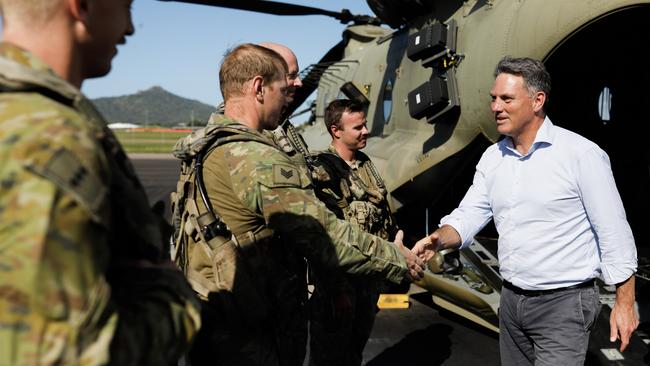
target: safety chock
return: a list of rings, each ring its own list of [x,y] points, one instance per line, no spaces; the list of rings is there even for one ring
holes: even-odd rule
[[[409,294],[380,294],[377,302],[377,306],[381,309],[406,309],[410,307]]]

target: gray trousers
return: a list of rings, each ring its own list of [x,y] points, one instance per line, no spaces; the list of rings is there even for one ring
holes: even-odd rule
[[[534,296],[518,294],[504,287],[501,293],[499,313],[500,327],[500,346],[501,362],[503,366],[520,365],[578,366],[584,364],[589,336],[600,309],[598,288],[596,284],[592,287],[565,290],[553,293]]]

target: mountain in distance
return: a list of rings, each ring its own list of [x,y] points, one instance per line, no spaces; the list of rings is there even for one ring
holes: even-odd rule
[[[132,123],[140,125],[157,125],[165,127],[195,125],[204,125],[216,108],[207,104],[175,95],[158,86],[154,86],[148,89],[134,94],[115,97],[106,97],[94,99],[94,103],[109,123]]]

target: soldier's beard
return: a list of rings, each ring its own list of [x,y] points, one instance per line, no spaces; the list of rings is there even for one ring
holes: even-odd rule
[[[289,105],[285,106],[279,116],[278,123],[278,125],[280,125],[286,120],[289,118],[289,110],[288,106]]]
[[[294,87],[289,87],[287,91],[286,92],[286,96],[287,104],[291,104],[293,101],[295,96],[296,90],[296,88]]]

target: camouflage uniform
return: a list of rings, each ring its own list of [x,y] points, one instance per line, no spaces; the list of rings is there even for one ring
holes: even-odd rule
[[[266,135],[250,129],[231,120],[213,115],[212,121],[204,131],[200,131],[177,143],[177,156],[184,157],[183,146],[189,147],[196,136],[220,129],[228,132],[231,141],[211,148],[203,164],[203,177],[210,203],[236,239],[238,252],[244,259],[237,258],[217,265],[220,253],[230,247],[222,241],[208,240],[208,245],[199,245],[202,238],[196,239],[201,224],[180,225],[190,237],[180,256],[194,289],[207,301],[213,320],[212,329],[201,332],[191,362],[225,365],[302,365],[306,343],[306,315],[303,307],[307,297],[304,257],[315,267],[329,270],[338,269],[361,275],[376,275],[399,283],[407,273],[405,260],[393,244],[364,233],[345,222],[337,219],[313,194],[310,177]],[[234,268],[235,275],[230,277],[230,294],[224,294],[220,286],[224,280],[223,266]],[[206,212],[206,206],[197,198],[197,213]],[[193,182],[190,189],[197,190]]]
[[[307,343],[307,320],[308,316],[307,301],[307,292],[303,291],[293,294],[298,301],[291,306],[286,302],[282,308],[284,312],[282,324],[275,324],[276,329],[274,337],[279,351],[283,358],[280,364],[285,365],[303,365]],[[307,145],[290,121],[287,119],[274,130],[263,130],[261,133],[283,151],[301,171],[307,177],[311,177],[310,166],[306,159],[309,155]],[[207,349],[215,350],[211,344],[206,344],[206,347],[198,346],[194,348],[203,350],[193,352],[195,364],[212,364],[216,356],[205,357]],[[207,126],[213,126],[221,124],[224,120],[225,103],[221,103],[208,121]],[[206,327],[210,327],[212,320],[216,319],[215,314],[205,314],[211,311],[208,306],[204,306],[204,314],[203,319],[211,319]],[[202,332],[197,343],[204,343],[204,336]],[[301,283],[291,285],[295,288],[301,288],[305,286]],[[250,355],[256,353],[243,350],[240,352]],[[235,364],[240,364],[242,356],[238,356]],[[305,264],[301,262],[300,266],[304,268]],[[252,344],[262,340],[258,338]],[[196,357],[202,358],[196,361]]]
[[[173,365],[186,348],[200,324],[198,301],[179,270],[162,266],[143,268],[142,263],[160,263],[164,256],[162,222],[151,212],[143,189],[128,159],[103,119],[77,89],[55,75],[46,64],[27,52],[6,42],[0,45],[0,191],[0,365]]]
[[[361,365],[362,353],[371,331],[377,309],[376,304],[379,294],[380,282],[348,276],[321,276],[315,273],[315,291],[311,298],[310,331],[310,364],[322,366],[331,365]],[[355,153],[356,160],[351,166],[341,158],[334,147],[330,146],[326,151],[314,155],[315,165],[320,168],[314,176],[315,194],[340,218],[349,221],[367,232],[385,239],[393,238],[397,231],[386,198],[387,191],[384,184],[372,162],[366,155],[359,151]],[[351,319],[340,319],[335,313],[336,301],[339,296],[347,296],[352,304]]]

